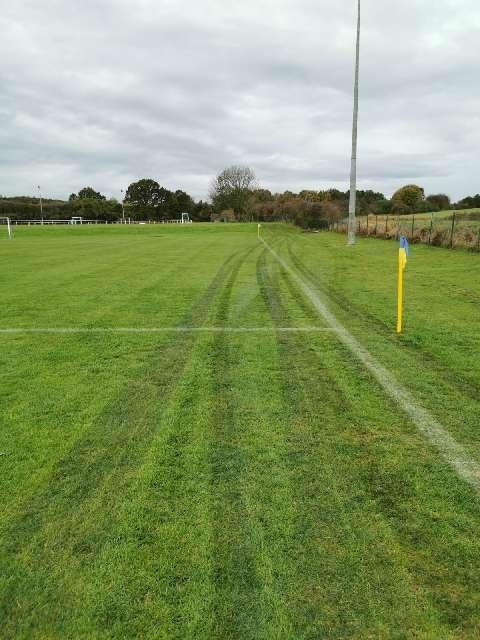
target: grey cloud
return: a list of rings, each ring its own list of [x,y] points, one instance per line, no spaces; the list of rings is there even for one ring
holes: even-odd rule
[[[95,1],[49,0],[39,3],[20,0],[2,13],[0,129],[0,193],[27,194],[39,182],[47,194],[61,198],[89,183],[109,195],[117,195],[130,181],[145,176],[154,177],[170,188],[184,188],[197,197],[206,197],[212,175],[230,162],[254,166],[261,184],[273,190],[348,186],[353,64],[354,2],[328,2],[324,0],[231,1],[139,0],[133,4],[124,0]],[[406,181],[420,181],[428,191],[448,191],[454,198],[480,190],[476,174],[476,154],[480,143],[477,76],[479,11],[474,0],[401,0],[363,0],[363,20],[359,176],[361,186],[390,192]]]

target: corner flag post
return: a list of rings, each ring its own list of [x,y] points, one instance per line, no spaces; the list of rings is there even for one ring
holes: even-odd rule
[[[402,235],[400,238],[400,245],[398,255],[398,270],[397,293],[397,334],[401,334],[403,329],[403,315],[404,293],[404,273],[409,253],[409,248],[407,239]]]
[[[257,238],[260,239],[260,235],[261,225],[262,224],[258,223],[257,228]]]

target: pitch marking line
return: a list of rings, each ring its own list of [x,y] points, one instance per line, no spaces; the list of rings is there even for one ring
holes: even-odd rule
[[[327,307],[320,297],[262,238],[262,242],[271,254],[299,286],[328,326],[337,334],[338,338],[370,372],[387,393],[401,408],[430,442],[437,447],[445,459],[455,470],[460,478],[469,483],[480,495],[480,466],[468,453],[428,411],[418,404],[413,395],[399,383],[393,374],[387,369],[358,342],[337,319]]]
[[[211,332],[242,333],[274,333],[278,332],[307,333],[335,332],[336,330],[330,327],[223,327],[209,327],[154,327],[150,328],[146,327],[99,327],[83,328],[79,327],[65,328],[0,328],[0,334],[44,333],[55,334],[100,333],[178,333],[203,332],[207,333]]]

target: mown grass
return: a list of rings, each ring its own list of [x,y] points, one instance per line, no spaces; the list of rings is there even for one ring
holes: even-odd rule
[[[0,610],[1,638],[296,638],[476,638],[480,634],[479,501],[362,367],[330,333],[284,333],[281,327],[323,325],[286,272],[257,241],[254,225],[193,225],[187,228],[134,228],[18,229],[14,241],[1,246],[2,327],[113,327],[208,326],[271,327],[266,333],[52,334],[1,334],[2,426],[0,433]],[[400,339],[394,334],[395,244],[365,238],[349,250],[337,234],[307,234],[278,224],[264,229],[265,238],[324,297],[339,318],[480,461],[478,438],[478,256],[416,246],[407,269],[406,332]]]

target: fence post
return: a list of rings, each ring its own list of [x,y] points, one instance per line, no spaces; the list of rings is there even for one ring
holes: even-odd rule
[[[388,234],[388,225],[389,217],[387,214],[386,218],[385,227],[385,238]]]
[[[415,215],[413,215],[412,220],[411,237],[412,242],[414,238],[414,231],[415,219]]]
[[[433,222],[434,218],[433,213],[432,211],[431,220],[429,233],[429,237],[428,244],[431,245],[432,240],[433,226]]]
[[[477,252],[480,252],[480,228],[478,232],[477,245]]]
[[[366,235],[369,236],[369,213],[367,213],[367,222],[366,231]]]
[[[375,218],[375,232],[374,230],[375,236],[377,236],[378,224],[378,215],[376,215]]]
[[[456,215],[454,211],[452,218],[452,223],[450,241],[450,247],[452,250],[453,246],[454,233],[455,223],[455,219]]]

